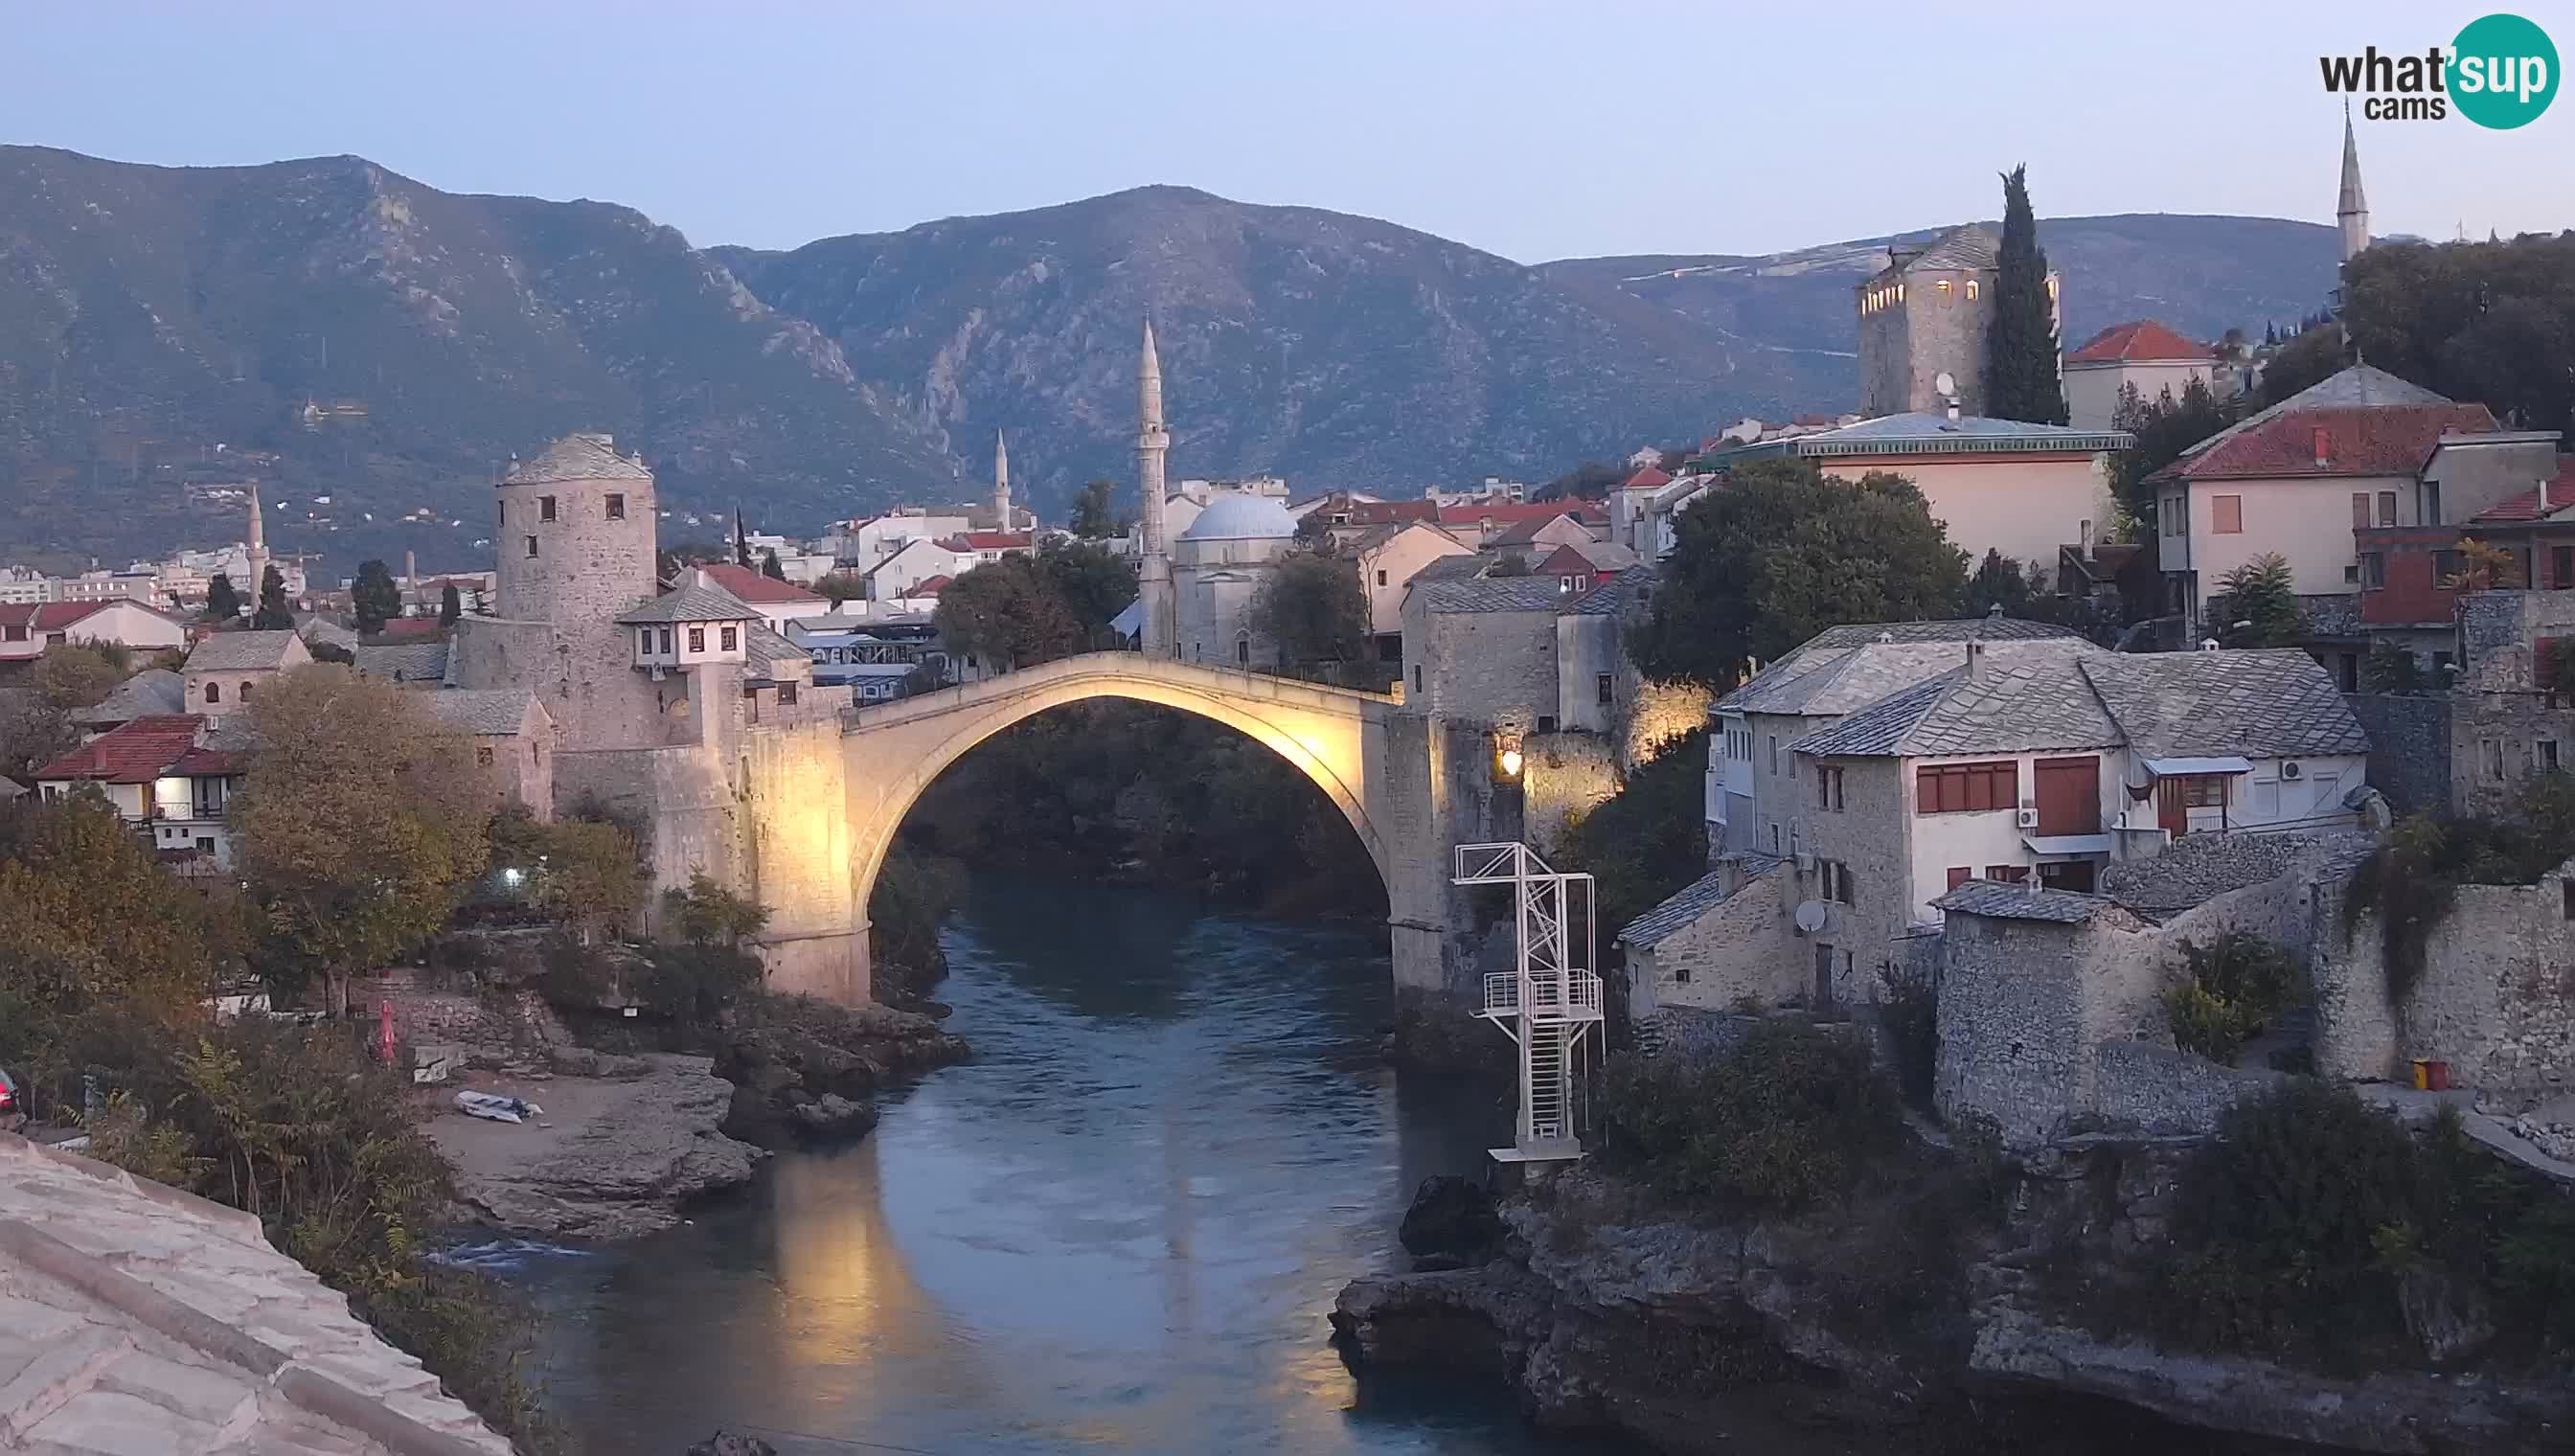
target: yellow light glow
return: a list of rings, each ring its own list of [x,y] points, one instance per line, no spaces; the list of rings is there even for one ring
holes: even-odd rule
[[[1520,774],[1523,763],[1523,756],[1518,748],[1507,748],[1500,754],[1500,762],[1505,775],[1515,777]]]

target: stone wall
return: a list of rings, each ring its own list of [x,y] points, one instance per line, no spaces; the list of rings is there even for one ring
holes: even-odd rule
[[[1938,1051],[1934,1082],[1934,1102],[1944,1120],[1977,1114],[1994,1120],[2009,1146],[2028,1147],[2064,1133],[2075,1118],[2096,1108],[2100,1029],[2121,1019],[2115,1008],[2131,997],[2134,983],[2153,977],[2157,944],[2140,921],[2114,908],[2104,908],[2090,921],[2078,924],[1952,913],[1943,929],[1944,960],[1938,995]]]
[[[1898,947],[1914,923],[1909,840],[1914,829],[1899,759],[1849,759],[1830,765],[1841,769],[1841,809],[1816,808],[1815,763],[1788,755],[1806,768],[1804,781],[1788,775],[1765,781],[1759,791],[1767,796],[1774,786],[1794,799],[1763,798],[1764,805],[1778,805],[1781,818],[1790,816],[1786,804],[1795,803],[1804,841],[1796,846],[1846,866],[1851,876],[1847,902],[1825,900],[1821,869],[1797,876],[1791,899],[1823,902],[1827,920],[1814,939],[1832,948],[1835,999],[1848,1003],[1871,1001],[1899,956]]]
[[[1536,735],[1523,741],[1522,822],[1530,843],[1543,855],[1554,855],[1570,822],[1620,790],[1620,766],[1609,741],[1586,732]]]
[[[1713,695],[1697,685],[1655,683],[1637,678],[1630,667],[1626,676],[1634,681],[1621,723],[1617,726],[1618,747],[1621,765],[1630,767],[1650,756],[1658,746],[1706,728]]]
[[[2448,751],[2451,808],[2466,815],[2501,816],[2516,808],[2530,776],[2554,766],[2575,768],[2575,708],[2552,707],[2547,695],[2526,691],[2461,691],[2448,697],[2450,735]]]
[[[1406,598],[1404,647],[1406,709],[1523,734],[1536,731],[1536,718],[1557,716],[1556,619],[1552,609],[1527,612],[1427,612],[1421,593]]]
[[[2432,933],[2422,973],[2401,1004],[2391,1003],[2380,921],[2374,912],[2343,922],[2341,888],[2318,894],[2314,911],[2321,948],[2314,970],[2317,998],[2316,1054],[2319,1071],[2344,1078],[2404,1080],[2414,1057],[2447,1060],[2454,1083],[2483,1090],[2539,1093],[2575,1086],[2575,901],[2574,862],[2527,886],[2468,885],[2458,888],[2450,911]]]
[[[527,1048],[574,1045],[573,1037],[540,995],[533,991],[490,992],[483,995],[410,967],[395,967],[366,977],[350,989],[352,1007],[374,1016],[380,1006],[391,1006],[397,1039],[414,1046],[457,1044]]]
[[[740,890],[752,884],[742,855],[737,803],[720,762],[695,746],[570,750],[556,754],[553,773],[558,815],[590,809],[627,826],[638,834],[653,876],[654,895],[648,902],[648,918],[657,915],[660,891],[685,887],[695,873],[704,872],[720,883]]]
[[[749,889],[771,913],[760,940],[773,988],[810,994],[845,1005],[870,999],[866,906],[857,902],[855,848],[844,780],[846,759],[837,724],[807,724],[748,732],[740,740],[742,819],[747,845]]]
[[[1807,999],[1812,985],[1796,951],[1803,944],[1790,936],[1788,916],[1792,878],[1783,865],[1744,883],[1693,922],[1648,948],[1630,952],[1630,985],[1649,989],[1651,1006],[1727,1010],[1744,1001],[1766,1007]]]
[[[2381,792],[2398,812],[2442,809],[2448,805],[2451,791],[2451,739],[2449,703],[2445,698],[2346,694],[2345,702],[2368,735],[2367,782]]]
[[[2289,1079],[2282,1073],[2225,1068],[2186,1052],[2145,1041],[2113,1041],[2097,1045],[2093,1110],[2103,1124],[2119,1130],[2161,1135],[2202,1134],[2214,1131],[2226,1112],[2244,1097],[2272,1089]]]

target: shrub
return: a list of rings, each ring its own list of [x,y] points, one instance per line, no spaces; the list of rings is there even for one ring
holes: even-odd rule
[[[2283,949],[2258,936],[2230,930],[2209,946],[2185,942],[2189,980],[2167,992],[2164,998],[2169,1023],[2178,1046],[2221,1064],[2232,1064],[2244,1044],[2297,998],[2300,987],[2299,968]]]
[[[2575,775],[2555,771],[2530,778],[2513,815],[2501,819],[2416,813],[2397,821],[2379,847],[2356,868],[2343,907],[2346,931],[2366,912],[2378,912],[2391,1001],[2402,1002],[2422,976],[2431,935],[2448,912],[2460,883],[2530,884],[2575,853]]]
[[[1604,1080],[1603,1108],[1614,1151],[1662,1191],[1692,1199],[1711,1199],[1752,1214],[1795,1213],[1847,1193],[1872,1160],[1898,1145],[1902,1120],[1893,1088],[1874,1067],[1864,1044],[1789,1021],[1756,1025],[1735,1049],[1713,1058],[1627,1057],[1611,1062]]]
[[[1884,992],[1878,1004],[1878,1018],[1890,1045],[1899,1087],[1907,1101],[1927,1108],[1932,1100],[1938,1053],[1936,986],[1928,976],[1895,974],[1891,966],[1880,972]]]

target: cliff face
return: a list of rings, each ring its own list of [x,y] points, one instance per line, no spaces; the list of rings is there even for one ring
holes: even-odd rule
[[[1341,1292],[1332,1323],[1357,1364],[1439,1364],[1504,1380],[1542,1426],[1623,1431],[1680,1456],[1741,1450],[1744,1434],[1776,1422],[1841,1430],[1864,1450],[2066,1450],[2057,1422],[2075,1399],[2090,1450],[2170,1449],[2167,1422],[2222,1434],[2400,1456],[2563,1452],[2575,1419],[2575,1390],[2568,1383],[2421,1368],[2340,1379],[2252,1358],[2170,1352],[2078,1327],[2061,1304],[2068,1277],[2113,1281],[2167,1251],[2162,1224],[2180,1144],[2090,1139],[2032,1166],[1999,1221],[1937,1229],[1897,1204],[1857,1210],[1833,1227],[1685,1224],[1612,1179],[1578,1168],[1502,1205],[1507,1234],[1495,1257],[1474,1267],[1363,1278]]]

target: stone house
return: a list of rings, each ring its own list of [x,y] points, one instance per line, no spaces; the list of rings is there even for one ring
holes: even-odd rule
[[[73,710],[66,717],[88,739],[143,717],[173,715],[184,712],[184,685],[180,673],[163,669],[144,669],[126,680],[99,703],[89,708]]]
[[[2457,596],[2449,608],[2452,620],[2433,669],[2449,686],[2417,696],[2358,695],[2348,704],[2372,735],[2369,775],[2399,810],[2441,810],[2492,817],[2514,806],[2529,776],[2575,765],[2575,686],[2558,683],[2552,666],[2557,644],[2575,639],[2575,591],[2484,591]]]
[[[1983,366],[1996,300],[1999,238],[1985,228],[1973,225],[1952,230],[1927,244],[1891,244],[1886,265],[1853,289],[1860,359],[1860,415],[1867,417],[1942,411],[1953,403],[1970,416],[1984,408]],[[2046,281],[2052,316],[2059,307],[2060,278],[2051,273]]]
[[[85,787],[98,789],[126,822],[148,835],[156,851],[171,860],[204,859],[221,866],[231,863],[231,841],[225,822],[225,808],[247,772],[247,742],[240,735],[223,733],[218,721],[203,715],[140,716],[35,768],[30,775],[47,801],[59,800]]]
[[[2359,581],[2351,595],[2360,647],[2384,644],[2410,653],[2435,671],[2456,658],[2452,634],[2453,609],[2460,596],[2461,546],[2470,539],[2503,549],[2515,562],[2502,578],[2483,585],[2493,589],[2575,589],[2575,521],[2557,518],[2575,503],[2575,456],[2559,455],[2560,437],[2553,430],[2442,434],[2416,472],[2411,491],[2398,501],[2397,520],[2362,529],[2359,503],[2352,506]]]
[[[496,800],[524,806],[537,821],[548,822],[554,818],[553,770],[556,745],[553,719],[534,695],[523,690],[445,690],[422,693],[417,700],[440,725],[471,739],[477,767],[490,785]]]
[[[2213,348],[2184,338],[2157,321],[2141,320],[2108,326],[2062,358],[2062,382],[2072,428],[2099,430],[2116,428],[2115,416],[2123,389],[2134,387],[2142,403],[2151,406],[2167,394],[2178,402],[2194,381],[2216,392],[2226,383],[2224,377],[2215,375],[2218,359]]]
[[[182,668],[184,706],[189,713],[221,718],[242,710],[261,686],[314,660],[296,632],[278,630],[220,633],[204,638],[192,648]]]
[[[1366,529],[1351,538],[1347,547],[1356,562],[1369,609],[1369,631],[1377,639],[1381,661],[1399,661],[1403,595],[1414,577],[1431,562],[1442,558],[1472,556],[1472,550],[1446,531],[1427,521],[1406,521]]]
[[[1923,493],[1930,516],[1945,526],[1950,541],[1976,559],[1993,549],[2015,562],[2053,565],[2062,545],[2089,540],[2109,510],[2110,456],[2135,444],[2131,436],[2112,429],[2085,430],[1963,415],[1917,411],[1879,416],[1846,427],[1756,441],[1710,453],[1699,462],[1712,472],[1763,460],[1810,460],[1827,476],[1853,480],[1881,471],[1906,477]]]
[[[2360,533],[2424,525],[2417,475],[2445,435],[2492,433],[2496,421],[2483,405],[2456,403],[2368,366],[2354,366],[2197,444],[2148,480],[2157,493],[2157,552],[2168,595],[2163,610],[2181,617],[2192,641],[2209,634],[2206,607],[2228,573],[2268,554],[2283,557],[2300,592],[2360,592],[2368,616],[2368,594],[2383,588],[2383,562],[2363,556]],[[2435,508],[2437,514],[2458,509],[2452,502]]]

